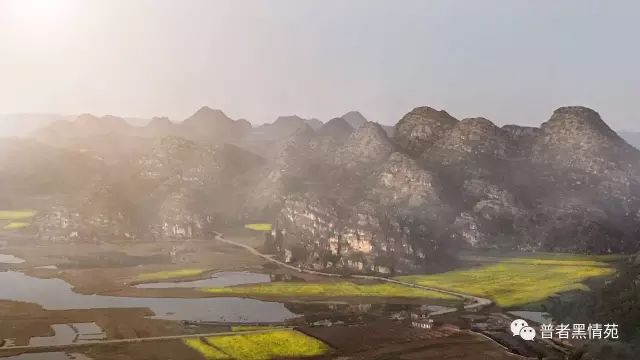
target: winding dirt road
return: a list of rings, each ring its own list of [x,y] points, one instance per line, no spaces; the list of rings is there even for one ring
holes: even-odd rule
[[[350,275],[349,277],[354,278],[379,281],[401,285],[440,293],[458,297],[470,302],[464,306],[464,310],[475,310],[494,304],[491,300],[464,293],[410,283],[384,277],[363,275]],[[252,247],[235,241],[224,238],[223,234],[218,233],[215,237],[216,240],[235,246],[243,248],[251,253],[277,265],[299,272],[335,278],[343,277],[343,275],[322,272],[299,268],[276,259],[271,255],[264,254]],[[452,308],[432,313],[429,315],[434,316],[456,312],[458,309]]]

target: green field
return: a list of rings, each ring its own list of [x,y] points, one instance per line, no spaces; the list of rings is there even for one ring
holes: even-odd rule
[[[246,360],[269,360],[269,359],[319,356],[328,352],[330,348],[320,341],[293,330],[275,330],[263,333],[241,334],[206,338],[205,341],[196,338],[184,340],[185,344],[197,351],[207,360],[223,360],[227,359]]]
[[[489,262],[510,263],[539,265],[561,265],[576,266],[580,265],[585,266],[610,266],[606,263],[617,261],[625,257],[622,255],[585,255],[557,253],[534,253],[532,254],[520,254],[512,256],[497,256],[475,255],[464,255],[459,257],[461,260],[471,262]]]
[[[28,227],[30,224],[31,223],[21,222],[11,222],[3,227],[3,229],[8,230],[16,230]]]
[[[36,213],[35,211],[25,210],[20,211],[16,211],[0,210],[0,220],[10,220],[8,221],[21,220],[28,219],[34,216]]]
[[[232,359],[232,357],[226,354],[214,347],[203,341],[199,338],[191,338],[189,339],[185,339],[184,342],[185,344],[198,352],[207,360],[217,360]]]
[[[0,226],[5,230],[15,230],[22,229],[29,226],[31,224],[28,222],[36,213],[35,211],[27,210],[17,210],[19,211],[11,210],[0,210]],[[2,221],[9,221],[6,225],[2,226]]]
[[[467,293],[492,299],[497,305],[504,307],[516,307],[545,300],[552,295],[573,290],[589,290],[583,282],[591,278],[612,275],[615,271],[609,264],[596,260],[601,258],[596,257],[564,255],[549,257],[544,255],[539,258],[527,257],[497,259],[496,263],[489,264],[474,268],[432,275],[416,275],[399,277],[398,280],[439,288]]]
[[[149,273],[145,273],[137,275],[136,280],[141,281],[152,281],[165,280],[185,278],[194,277],[202,274],[207,270],[199,269],[179,269],[177,270],[163,271],[159,272]]]
[[[272,224],[266,223],[254,223],[250,224],[246,224],[244,228],[252,230],[257,231],[271,231],[272,229]]]
[[[217,288],[204,288],[200,290],[219,295],[246,296],[291,297],[386,297],[409,298],[426,298],[448,300],[459,300],[459,298],[437,292],[414,288],[401,285],[388,283],[363,285],[345,281],[339,282],[314,283],[296,282],[276,282],[260,284],[245,285]]]

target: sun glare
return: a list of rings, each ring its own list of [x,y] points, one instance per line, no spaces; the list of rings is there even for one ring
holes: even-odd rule
[[[72,13],[74,6],[74,0],[5,0],[0,2],[0,7],[13,21],[22,26],[30,27],[36,30],[44,30],[48,28],[57,26],[64,23]]]

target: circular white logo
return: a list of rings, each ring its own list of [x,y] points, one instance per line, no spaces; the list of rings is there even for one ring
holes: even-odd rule
[[[523,328],[528,327],[528,323],[525,320],[519,319],[512,321],[510,328],[513,335],[514,336],[519,336],[520,332]]]
[[[526,327],[522,328],[519,335],[520,335],[521,338],[527,341],[531,341],[535,339],[536,333],[535,329],[531,328],[533,327]]]

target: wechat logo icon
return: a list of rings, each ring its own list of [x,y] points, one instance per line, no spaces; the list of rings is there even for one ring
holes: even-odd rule
[[[521,319],[517,319],[512,322],[510,327],[511,333],[512,331],[513,336],[518,336],[527,341],[531,341],[535,339],[536,335],[536,330],[530,327],[526,321]]]

